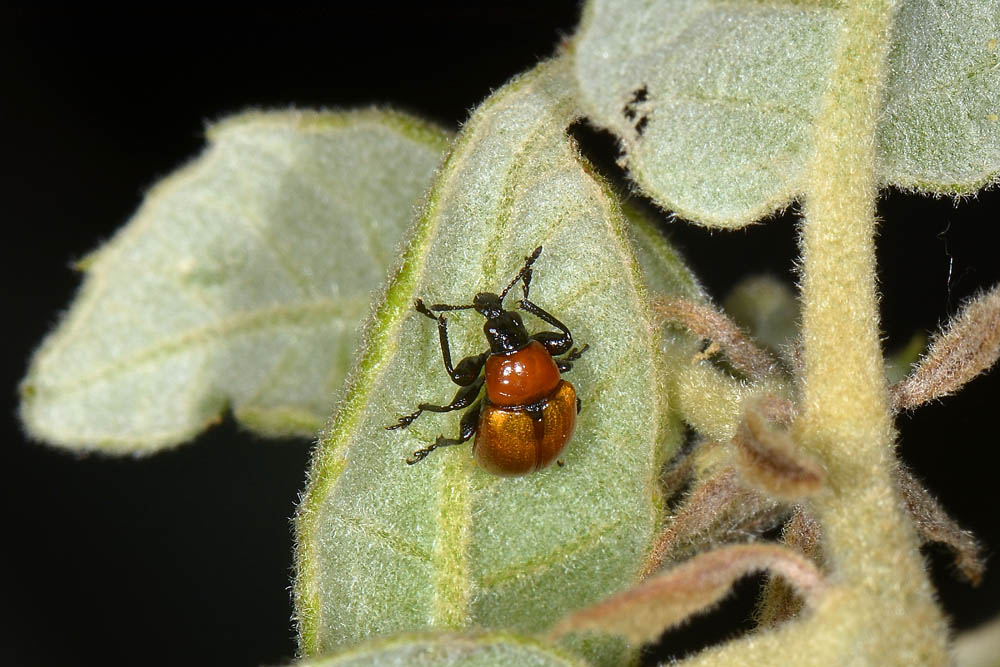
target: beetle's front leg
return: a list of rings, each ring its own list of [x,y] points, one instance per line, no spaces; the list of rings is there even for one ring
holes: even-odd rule
[[[572,362],[580,358],[584,352],[589,349],[589,344],[585,344],[583,347],[578,349],[574,348],[562,359],[555,360],[560,373],[564,373],[572,369],[573,364]]]
[[[572,348],[573,344],[572,335],[567,327],[553,316],[526,298],[520,301],[518,305],[522,309],[536,316],[560,330],[562,333],[550,332],[541,332],[531,337],[542,343],[552,356],[556,356],[564,354]]]
[[[463,417],[460,423],[460,431],[459,438],[455,439],[446,438],[442,435],[437,438],[435,443],[426,448],[415,451],[410,458],[405,459],[407,464],[412,465],[417,463],[425,458],[434,450],[441,447],[461,444],[471,439],[476,432],[482,404],[481,400],[476,402],[473,406]]]
[[[408,415],[401,416],[395,424],[386,427],[386,430],[393,430],[407,427],[425,411],[440,413],[444,413],[464,408],[470,405],[478,396],[484,382],[484,377],[480,377],[477,381],[470,385],[460,388],[449,405],[442,406],[425,403],[420,403],[417,410]]]
[[[417,299],[415,303],[415,309],[422,314],[437,321],[440,345],[445,368],[452,381],[461,386],[466,386],[474,382],[479,375],[489,355],[488,351],[481,354],[464,358],[459,362],[457,366],[453,366],[447,330],[447,319],[442,315],[436,315],[425,305],[421,299]],[[453,307],[457,309],[466,307]]]

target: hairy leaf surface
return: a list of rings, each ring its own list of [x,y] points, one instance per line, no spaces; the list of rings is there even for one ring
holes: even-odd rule
[[[372,293],[396,258],[396,250],[447,144],[446,134],[401,114],[367,111],[350,113],[253,113],[228,120],[210,129],[211,145],[201,157],[155,186],[132,221],[107,244],[80,263],[87,276],[73,307],[37,352],[22,387],[22,417],[32,435],[55,444],[110,453],[146,453],[183,442],[220,417],[228,405],[245,425],[264,433],[310,435],[323,423],[352,358],[359,323],[368,310]]]
[[[489,99],[469,121],[440,174],[403,263],[371,325],[365,350],[345,401],[315,454],[308,491],[299,510],[296,597],[303,651],[309,656],[375,636],[432,628],[503,627],[537,633],[569,610],[599,599],[635,581],[657,522],[657,464],[680,444],[680,430],[671,427],[656,360],[662,336],[650,320],[646,288],[620,211],[564,133],[576,115],[568,64],[557,59],[512,82]],[[531,300],[568,324],[578,345],[591,345],[566,378],[575,384],[583,406],[574,436],[558,464],[524,477],[500,479],[476,467],[469,445],[440,449],[412,467],[404,459],[442,434],[456,436],[460,414],[424,414],[404,431],[384,430],[421,401],[447,404],[457,389],[444,372],[435,324],[412,309],[416,296],[430,303],[468,303],[477,291],[500,291],[519,270],[526,254],[543,245],[531,285]],[[659,289],[688,292],[697,288],[672,252],[662,252],[644,229],[643,257],[651,282],[672,281]],[[454,359],[486,350],[482,318],[472,310],[447,314]],[[551,328],[529,314],[524,314],[530,332]],[[514,292],[505,303],[511,309],[521,294]],[[595,659],[603,649],[591,647],[587,654]]]
[[[372,641],[337,652],[296,663],[296,667],[391,667],[397,665],[401,667],[491,667],[501,665],[516,665],[520,667],[584,667],[587,663],[559,648],[528,638],[511,634],[494,632],[467,635],[447,634],[412,634]]]
[[[880,128],[881,178],[888,183],[938,194],[969,194],[996,180],[1000,170],[1000,3],[995,0],[951,0],[933,2],[923,0],[902,3],[894,27],[893,47],[889,56],[890,75],[886,92],[885,116]]]
[[[594,0],[588,4],[576,40],[576,74],[587,115],[619,136],[631,177],[660,205],[701,224],[729,227],[743,225],[788,204],[799,191],[803,170],[812,152],[810,131],[832,62],[838,19],[829,9],[755,3],[739,4],[679,0],[652,3],[635,0]]]
[[[591,0],[575,40],[576,74],[587,116],[619,137],[623,151],[622,161],[640,187],[660,205],[696,222],[710,226],[738,227],[784,207],[802,192],[804,168],[814,152],[815,125],[821,97],[828,86],[842,25],[839,10],[823,4],[719,3],[708,0],[674,0],[652,3],[637,0]],[[879,126],[879,171],[884,183],[942,194],[967,194],[996,181],[1000,168],[1000,6],[995,0],[949,0],[945,2],[902,2],[893,25],[884,113]]]

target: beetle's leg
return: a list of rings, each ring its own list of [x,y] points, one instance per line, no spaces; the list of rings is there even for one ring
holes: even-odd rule
[[[436,321],[438,316],[431,312],[424,303],[422,299],[416,297],[414,307],[416,311]]]
[[[467,357],[461,360],[457,366],[453,366],[447,330],[447,319],[442,315],[435,315],[431,309],[466,309],[468,306],[451,306],[436,304],[428,308],[420,298],[415,300],[415,310],[437,321],[440,344],[445,368],[452,381],[461,386],[466,386],[472,384],[480,374],[489,352],[485,352],[479,355]]]
[[[476,401],[472,408],[464,415],[460,423],[460,431],[459,438],[455,439],[446,438],[442,435],[437,438],[434,444],[426,448],[415,451],[410,458],[405,459],[407,464],[412,465],[426,458],[431,452],[440,447],[456,445],[463,443],[471,439],[476,432],[481,408],[481,401]]]
[[[515,277],[511,281],[501,292],[499,296],[501,301],[514,286],[519,281],[524,280],[525,299],[527,295],[527,285],[531,279],[531,267],[540,255],[542,251],[542,246],[538,246],[531,254],[525,258],[525,264]]]
[[[562,355],[569,351],[573,345],[573,338],[568,328],[556,318],[526,298],[520,301],[518,305],[522,309],[536,316],[560,330],[561,334],[553,332],[540,332],[532,337],[543,344],[552,356]]]
[[[556,360],[557,367],[559,368],[560,373],[564,373],[572,369],[572,362],[580,358],[585,351],[589,348],[589,344],[585,344],[583,347],[578,349],[574,348],[562,359]]]
[[[565,334],[549,331],[543,331],[532,335],[531,338],[543,344],[543,345],[553,357],[566,352]]]
[[[453,366],[447,332],[447,319],[440,315],[437,319],[440,346],[446,371],[454,383],[463,386],[471,384],[479,375],[489,353],[485,352],[479,355],[467,357],[461,360],[457,366]]]
[[[549,332],[542,332],[535,334],[532,338],[543,344],[552,356],[556,356],[566,353],[573,345],[572,336],[568,328],[552,315],[529,300],[530,283],[533,276],[531,265],[541,250],[540,246],[527,263],[518,276],[522,281],[523,298],[518,304],[520,308],[533,314],[559,329],[563,333]],[[570,352],[570,356],[562,360],[565,362],[573,362],[586,347],[578,352],[574,350]],[[571,369],[571,363],[564,368],[560,366],[561,371]]]
[[[393,430],[407,427],[425,411],[443,413],[461,409],[471,405],[478,395],[484,382],[485,377],[479,377],[477,381],[467,386],[461,387],[449,405],[442,406],[425,403],[419,404],[417,410],[408,415],[401,416],[397,423],[386,427],[386,430]]]

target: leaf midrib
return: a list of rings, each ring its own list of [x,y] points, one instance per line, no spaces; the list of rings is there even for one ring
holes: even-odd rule
[[[270,328],[289,326],[314,326],[328,323],[335,319],[354,322],[350,315],[364,307],[360,299],[343,299],[333,300],[325,298],[291,306],[282,304],[241,313],[197,327],[191,328],[126,355],[110,363],[61,383],[49,383],[36,387],[40,390],[70,392],[88,388],[90,384],[134,369],[135,367],[200,347],[218,343],[224,337],[258,332]]]

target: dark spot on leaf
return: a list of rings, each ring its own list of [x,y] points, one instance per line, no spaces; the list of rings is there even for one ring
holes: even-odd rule
[[[635,125],[635,129],[638,135],[642,135],[647,124],[649,119],[647,115],[643,115]]]
[[[630,104],[634,104],[647,101],[648,97],[648,87],[644,85],[633,92],[632,98]]]
[[[633,126],[638,135],[642,134],[648,122],[648,114],[643,112],[642,106],[649,100],[648,87],[644,85],[634,91],[622,111],[623,115]]]

